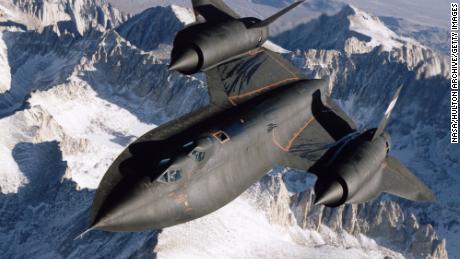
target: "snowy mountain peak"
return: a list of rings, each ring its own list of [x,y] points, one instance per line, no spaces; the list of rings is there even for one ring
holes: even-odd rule
[[[414,40],[399,36],[384,25],[379,18],[371,15],[351,5],[346,5],[336,14],[331,16],[327,15],[323,15],[312,21],[298,26],[292,30],[281,34],[277,38],[282,41],[284,37],[292,47],[306,49],[312,48],[333,49],[344,50],[346,54],[361,53],[366,53],[377,47],[381,46],[383,51],[391,51],[392,49],[399,48],[406,44],[415,45],[420,45]]]
[[[372,48],[379,46],[382,46],[383,50],[390,51],[395,48],[401,48],[405,44],[414,44],[421,45],[414,40],[406,38],[399,36],[391,30],[377,17],[369,14],[351,5],[344,7],[344,11],[352,10],[348,16],[349,26],[349,30],[368,36],[371,40],[365,44]]]
[[[186,25],[190,24],[196,21],[195,15],[191,9],[183,7],[176,5],[171,5],[171,9],[172,9],[176,16],[180,21]]]
[[[3,0],[0,3],[0,9],[5,14],[0,16],[0,20],[4,21],[8,24],[30,29],[41,30],[48,26],[57,27],[60,32],[70,32],[82,35],[90,29],[104,30],[112,28],[121,23],[125,18],[117,9],[113,9],[111,5],[99,0],[45,0],[41,1],[25,0],[15,0],[11,1]]]
[[[184,7],[174,6],[162,7],[156,7],[150,8],[132,17],[118,27],[116,29],[118,33],[136,47],[145,51],[151,51],[171,44],[174,38],[176,32],[183,28],[185,24],[194,20],[194,16],[192,12]],[[165,55],[165,58],[169,58],[169,55]]]
[[[336,14],[331,16],[322,14],[319,18],[298,26],[289,31],[279,34],[275,37],[274,41],[282,46],[292,50],[298,49],[303,50],[318,50],[316,49],[338,51],[342,54],[349,56],[356,54],[364,54],[373,52],[380,53],[386,53],[388,62],[395,60],[406,64],[411,69],[416,69],[419,77],[429,77],[439,75],[447,76],[449,74],[448,65],[448,60],[443,56],[419,43],[413,39],[400,36],[391,30],[378,18],[350,5],[346,5]]]

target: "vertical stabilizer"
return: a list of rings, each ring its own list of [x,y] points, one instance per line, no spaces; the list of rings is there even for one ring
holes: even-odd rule
[[[374,135],[372,140],[373,140],[379,137],[384,131],[386,127],[392,112],[398,100],[402,87],[401,85],[397,90],[390,103],[387,109],[384,114],[384,116],[380,123]]]

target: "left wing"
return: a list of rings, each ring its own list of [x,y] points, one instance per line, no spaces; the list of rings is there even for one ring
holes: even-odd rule
[[[254,97],[274,89],[288,84],[306,79],[302,72],[293,66],[279,54],[264,48],[257,48],[227,62],[225,62],[205,71],[207,77],[209,94],[212,103],[221,106],[235,106]]]

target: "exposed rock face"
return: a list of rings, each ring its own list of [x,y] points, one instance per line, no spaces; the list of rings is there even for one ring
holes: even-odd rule
[[[185,17],[194,17],[190,10],[188,9],[177,6],[169,6],[165,8],[161,7],[150,8],[139,14],[117,28],[118,33],[137,47],[145,51],[153,51],[161,46],[165,47],[173,42],[175,35],[170,32],[178,31],[183,27],[183,23],[190,23],[194,21],[194,19],[188,19]],[[178,19],[171,19],[171,17],[178,17]],[[151,38],[151,35],[156,35],[156,37]],[[165,56],[165,59],[169,59],[169,56]],[[180,22],[180,18],[185,19]]]
[[[202,74],[192,77],[166,72],[172,36],[185,23],[190,22],[189,11],[177,7],[157,8],[148,10],[126,21],[111,7],[97,1],[22,1],[2,2],[0,53],[0,78],[11,78],[0,82],[0,193],[0,257],[61,257],[72,258],[98,255],[108,257],[150,257],[157,240],[157,232],[130,234],[92,233],[83,240],[71,242],[87,225],[93,192],[108,166],[127,144],[156,125],[204,105],[209,102]],[[457,180],[459,152],[447,145],[445,104],[439,101],[446,97],[448,85],[448,66],[443,58],[412,40],[400,37],[385,29],[392,40],[379,47],[382,36],[366,27],[365,20],[371,20],[373,25],[383,26],[378,19],[348,6],[336,18],[323,17],[317,22],[296,29],[296,34],[286,34],[277,39],[284,47],[297,48],[290,58],[311,77],[331,76],[331,87],[343,106],[362,126],[375,125],[395,88],[404,82],[405,89],[390,129],[396,144],[394,153],[419,174],[436,192],[441,202],[435,205],[417,204],[387,198],[359,206],[345,206],[334,210],[312,206],[313,192],[304,185],[313,183],[311,178],[297,179],[301,184],[293,186],[291,176],[272,174],[263,179],[243,196],[261,207],[272,224],[288,229],[297,225],[301,232],[287,241],[296,243],[297,248],[324,246],[346,252],[349,247],[363,254],[373,251],[369,256],[446,258],[445,241],[437,236],[447,237],[447,247],[458,235],[458,215],[450,208],[459,208],[458,200],[449,197],[460,188],[445,183]],[[216,231],[226,231],[220,219],[216,221]],[[325,24],[335,27],[317,27]]]
[[[264,211],[271,222],[279,225],[290,226],[296,225],[304,229],[312,229],[318,231],[327,245],[342,245],[340,238],[327,238],[327,232],[331,230],[336,233],[346,232],[358,238],[361,234],[372,238],[379,244],[401,253],[408,257],[423,258],[447,258],[446,246],[445,240],[439,238],[431,225],[420,224],[414,214],[405,212],[395,201],[379,201],[357,205],[347,205],[332,209],[322,206],[314,206],[314,193],[311,189],[298,193],[293,193],[288,190],[294,188],[287,185],[295,185],[299,180],[310,185],[309,176],[292,174],[305,174],[300,172],[287,172],[283,173],[272,173],[264,177],[258,185],[254,186],[248,191],[260,208]],[[325,226],[326,232],[322,231]],[[295,178],[295,183],[292,178]]]
[[[158,58],[151,52],[144,52],[131,44],[123,38],[115,31],[110,31],[102,37],[100,44],[96,47],[95,52],[87,59],[82,59],[79,68],[77,68],[78,74],[94,88],[102,98],[113,102],[138,115],[139,119],[145,122],[159,124],[190,111],[195,108],[205,105],[208,101],[206,88],[203,82],[191,77],[184,77],[177,74],[168,73],[165,61]]]
[[[82,35],[88,31],[86,30],[96,28],[100,30],[113,28],[117,26],[122,22],[124,18],[118,10],[100,0],[68,0],[64,1],[46,0],[41,1],[25,0],[12,0],[12,3],[24,14],[32,17],[38,19],[40,26],[46,26],[53,25],[57,26],[59,31],[63,32],[66,31]]]

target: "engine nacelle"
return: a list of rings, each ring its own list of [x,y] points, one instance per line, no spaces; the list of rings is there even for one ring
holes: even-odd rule
[[[369,136],[373,136],[373,129],[361,135],[340,147],[330,160],[323,165],[321,172],[318,172],[318,179],[315,185],[316,201],[317,204],[323,204],[330,207],[335,207],[347,203],[359,203],[371,200],[379,194],[383,170],[385,165],[384,162],[387,155],[387,147],[390,143],[385,134],[371,142]]]
[[[242,18],[244,19],[234,20],[214,25],[207,23],[196,24],[186,28],[178,33],[175,39],[171,57],[171,61],[170,70],[176,70],[185,74],[190,74],[195,73],[201,70],[205,70],[216,65],[260,46],[268,39],[268,27],[261,27],[253,26],[261,20],[254,18]]]

